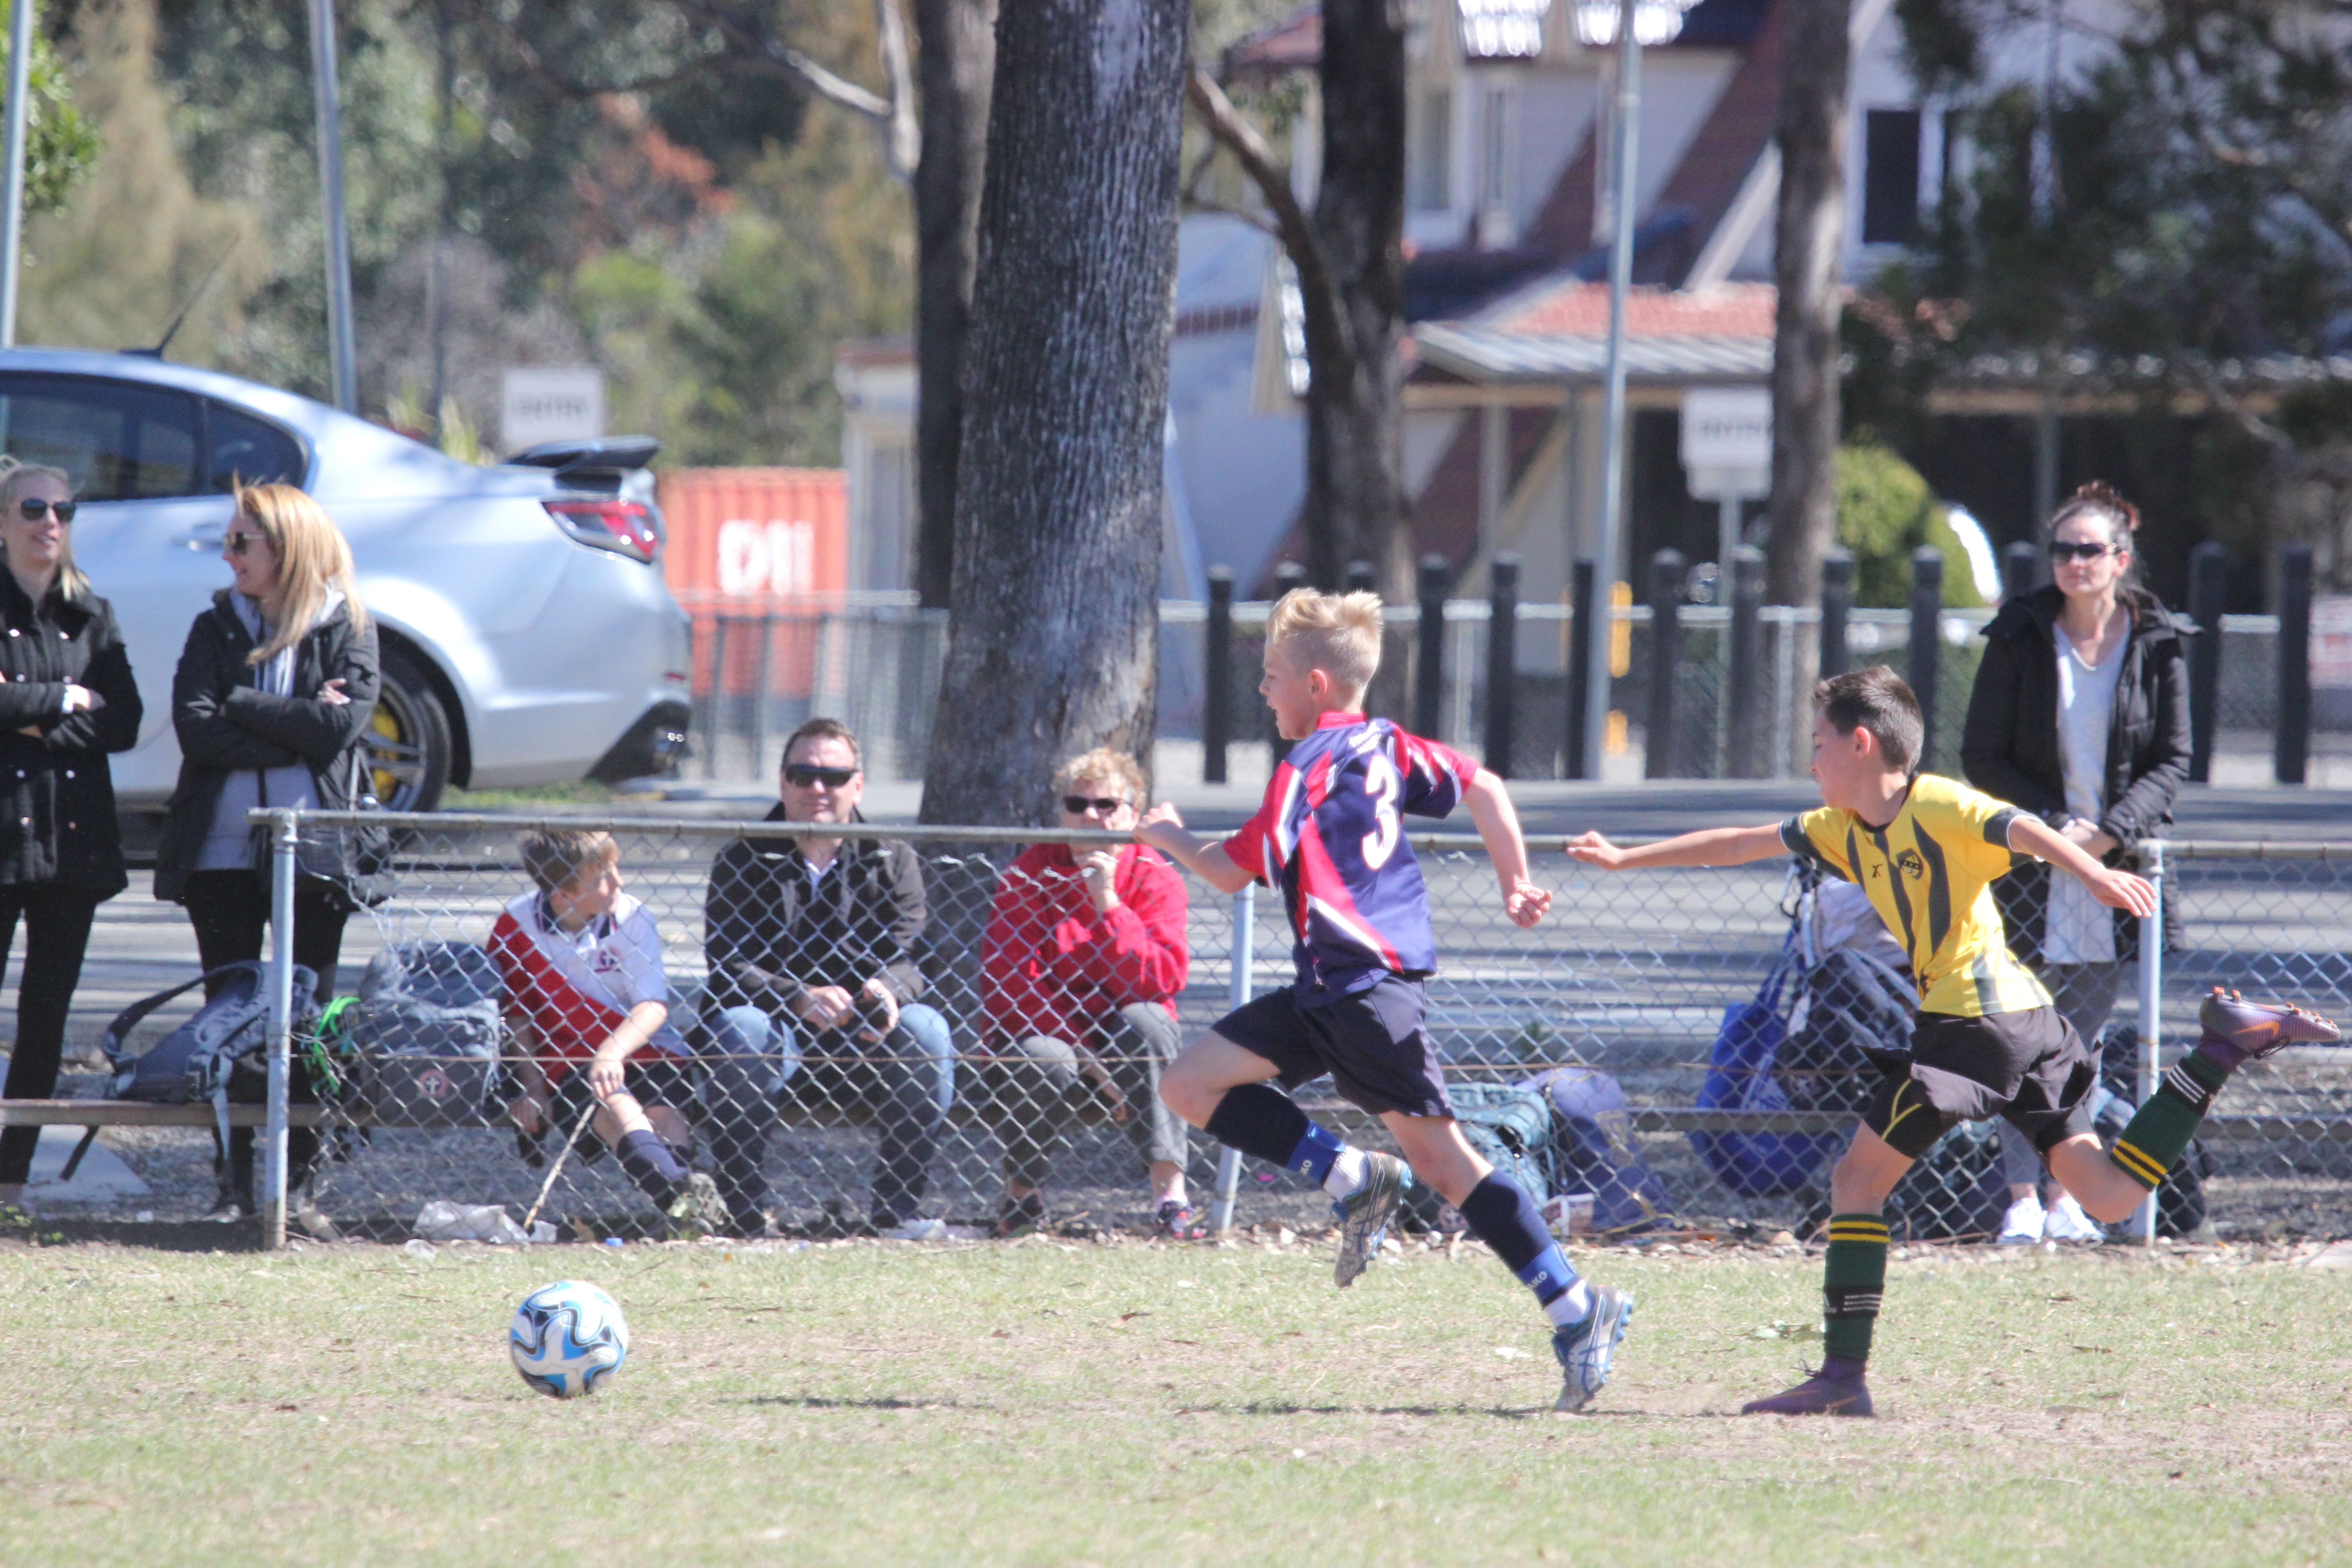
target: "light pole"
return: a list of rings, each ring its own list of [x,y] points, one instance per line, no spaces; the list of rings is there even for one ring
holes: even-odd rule
[[[331,382],[335,405],[348,413],[358,413],[352,294],[341,132],[336,29],[333,0],[310,0],[309,16],[314,70],[314,97],[326,246]]]
[[[1592,49],[1616,46],[1619,51],[1610,149],[1612,155],[1609,195],[1610,311],[1605,374],[1602,490],[1594,552],[1595,569],[1587,625],[1579,629],[1586,640],[1586,674],[1582,752],[1585,777],[1599,779],[1610,711],[1611,585],[1616,579],[1624,484],[1626,375],[1623,353],[1624,316],[1633,250],[1633,195],[1636,171],[1640,47],[1668,43],[1679,34],[1690,0],[1578,0],[1574,12],[1579,41]]]
[[[0,150],[0,160],[5,160],[5,174],[0,174],[0,346],[12,347],[16,345],[20,259],[22,241],[26,153],[34,0],[14,0],[10,6],[8,72],[6,80],[5,148]]]

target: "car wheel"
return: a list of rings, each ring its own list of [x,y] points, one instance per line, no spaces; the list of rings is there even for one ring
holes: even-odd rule
[[[382,686],[370,725],[373,788],[383,809],[401,812],[428,812],[436,808],[450,774],[453,750],[449,722],[440,699],[416,660],[403,652],[386,647],[382,656]]]

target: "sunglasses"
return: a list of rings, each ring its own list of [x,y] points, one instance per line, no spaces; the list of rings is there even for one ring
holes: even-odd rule
[[[1107,816],[1115,813],[1128,803],[1118,798],[1091,798],[1072,795],[1063,797],[1062,804],[1065,810],[1073,815],[1085,815],[1090,810]]]
[[[785,764],[782,771],[786,783],[796,787],[807,788],[820,784],[830,788],[845,788],[860,772],[856,767],[839,768],[801,763]]]
[[[265,536],[257,531],[232,531],[224,534],[223,544],[225,552],[230,556],[244,557],[253,543],[264,540]]]
[[[37,521],[53,510],[59,523],[70,524],[78,510],[78,503],[70,500],[53,502],[41,499],[29,498],[20,500],[19,510],[23,520],[29,521]]]
[[[2096,560],[2114,552],[2108,544],[2098,542],[2070,543],[2053,541],[2049,547],[2049,554],[2053,562],[2080,561],[2085,562]]]

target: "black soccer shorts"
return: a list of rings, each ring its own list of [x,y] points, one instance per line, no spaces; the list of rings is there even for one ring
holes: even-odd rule
[[[1883,1079],[1863,1112],[1864,1123],[1899,1152],[1916,1160],[1948,1129],[1962,1121],[2004,1117],[2044,1153],[2069,1137],[2094,1130],[2089,1098],[2096,1078],[2095,1067],[2074,1029],[2053,1006],[1975,1017],[1923,1013],[1914,1031],[1909,1067]]]
[[[1422,983],[1389,975],[1371,987],[1313,1007],[1300,1006],[1291,987],[1264,994],[1224,1016],[1213,1027],[1215,1034],[1276,1064],[1281,1086],[1291,1089],[1328,1073],[1342,1097],[1372,1114],[1453,1117],[1437,1051],[1423,1025],[1427,1002]]]
[[[626,1060],[624,1089],[647,1110],[665,1105],[693,1120],[696,1104],[694,1065],[688,1058],[663,1057]],[[594,1098],[588,1084],[588,1063],[583,1059],[553,1087],[546,1117],[551,1130],[541,1134],[551,1150],[571,1135]],[[604,1143],[591,1131],[583,1132],[573,1145],[573,1157],[593,1162],[604,1152]]]

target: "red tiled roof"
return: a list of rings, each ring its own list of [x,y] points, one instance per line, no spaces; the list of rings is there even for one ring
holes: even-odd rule
[[[1284,20],[1244,37],[1225,50],[1223,61],[1226,73],[1274,75],[1294,70],[1314,70],[1319,67],[1322,43],[1322,21],[1319,6],[1308,6]]]
[[[1664,338],[1695,336],[1770,339],[1774,331],[1775,289],[1768,284],[1727,284],[1693,293],[1637,287],[1627,294],[1625,322],[1628,336]],[[1497,307],[1480,325],[1516,335],[1599,338],[1607,333],[1610,310],[1608,286],[1571,279],[1555,285],[1539,287]]]

